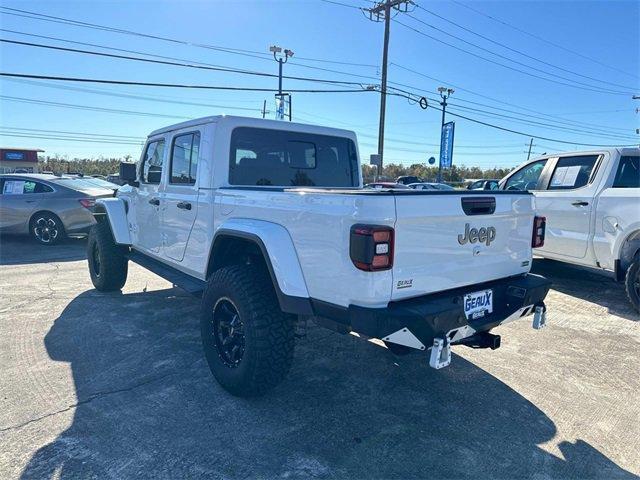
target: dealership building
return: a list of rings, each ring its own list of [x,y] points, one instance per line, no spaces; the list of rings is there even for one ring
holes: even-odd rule
[[[38,173],[38,153],[44,152],[44,150],[38,149],[14,148],[0,148],[0,173],[12,173],[19,172]]]

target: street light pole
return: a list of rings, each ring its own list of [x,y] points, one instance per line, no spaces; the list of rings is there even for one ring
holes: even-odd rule
[[[269,47],[269,51],[273,53],[274,60],[278,62],[279,67],[278,82],[278,92],[277,96],[280,102],[283,102],[282,82],[283,72],[283,64],[287,63],[288,59],[294,55],[293,51],[289,49],[282,49],[281,47],[274,45]],[[284,119],[283,115],[280,119]],[[291,116],[289,116],[289,120],[291,120]]]
[[[442,134],[445,123],[445,116],[447,101],[450,95],[454,93],[454,89],[449,88],[445,87],[438,87],[437,91],[438,91],[440,95],[442,100],[440,103],[442,107],[441,133],[441,149],[439,162],[438,175],[437,181],[440,183],[442,182],[442,166],[441,162],[442,158],[442,147],[443,149],[442,140]]]

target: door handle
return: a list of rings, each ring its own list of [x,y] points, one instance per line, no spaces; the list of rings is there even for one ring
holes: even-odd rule
[[[588,202],[584,201],[576,201],[571,204],[574,206],[588,206],[589,204]]]
[[[191,210],[192,206],[191,203],[187,202],[179,202],[177,205],[178,208],[185,210]]]
[[[148,203],[152,205],[159,206],[160,204],[160,200],[156,198],[153,198],[149,200]]]

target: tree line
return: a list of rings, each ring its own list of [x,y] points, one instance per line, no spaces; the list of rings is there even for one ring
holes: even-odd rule
[[[118,174],[120,162],[129,162],[133,159],[129,156],[121,158],[75,158],[69,160],[58,156],[52,157],[47,156],[39,159],[40,171],[51,171],[56,174],[75,173],[82,173],[84,176]],[[476,178],[502,179],[512,168],[496,168],[482,169],[478,167],[472,167],[453,165],[451,169],[443,171],[443,180],[447,182],[460,182],[465,179]],[[416,176],[426,181],[434,181],[437,176],[437,167],[422,164],[404,165],[391,163],[384,166],[381,179],[393,181],[398,177],[409,175]],[[376,170],[375,166],[364,164],[362,166],[363,177],[366,183],[374,181]]]

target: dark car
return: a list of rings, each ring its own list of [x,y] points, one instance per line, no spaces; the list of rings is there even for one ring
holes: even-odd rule
[[[493,179],[483,179],[472,182],[466,189],[473,190],[499,190],[499,180]]]
[[[422,178],[421,180],[420,177],[414,176],[400,176],[396,179],[396,183],[401,184],[408,185],[414,183],[418,183],[422,182]]]

